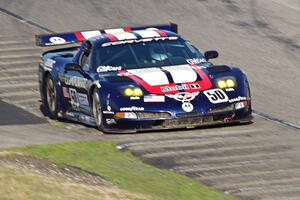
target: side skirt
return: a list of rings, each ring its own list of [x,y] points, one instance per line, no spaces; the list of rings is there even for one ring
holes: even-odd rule
[[[94,126],[94,127],[96,126],[95,119],[95,118],[89,115],[84,114],[79,112],[73,111],[69,111],[67,112],[62,116],[65,118],[69,120],[80,122],[90,126]]]

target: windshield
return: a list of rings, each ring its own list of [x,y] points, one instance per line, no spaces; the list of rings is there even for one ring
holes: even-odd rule
[[[157,67],[173,65],[190,64],[198,64],[206,61],[198,50],[192,46],[189,42],[182,40],[165,40],[163,41],[156,41],[146,42],[130,43],[118,45],[97,48],[93,56],[94,58],[94,66],[96,66],[98,72],[107,71],[111,71],[133,69],[143,68],[150,67]]]

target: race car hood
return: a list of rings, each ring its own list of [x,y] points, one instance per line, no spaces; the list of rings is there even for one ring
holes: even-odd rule
[[[197,92],[201,91],[206,90],[212,87],[212,83],[203,68],[196,65],[190,65],[185,65],[167,66],[158,68],[158,67],[138,69],[122,70],[117,72],[111,73],[107,73],[105,79],[110,82],[130,82],[135,83],[140,86],[150,94],[175,94],[181,92]]]
[[[123,70],[105,73],[105,79],[109,85],[110,90],[107,92],[112,94],[109,102],[114,110],[126,111],[138,111],[159,112],[163,108],[168,111],[179,112],[193,112],[206,113],[209,109],[213,109],[221,106],[229,106],[230,103],[237,101],[244,100],[246,97],[242,79],[237,78],[237,71],[227,66],[219,66],[207,67],[195,65],[175,65],[177,66],[172,66],[138,69]],[[236,77],[240,87],[221,90],[216,87],[214,81],[223,77]],[[144,90],[144,95],[141,97],[127,97],[119,93],[124,86],[129,87],[135,87],[137,86]],[[210,94],[216,92],[224,99],[210,99]]]

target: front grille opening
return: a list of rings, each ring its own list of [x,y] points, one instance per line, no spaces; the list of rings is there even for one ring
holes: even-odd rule
[[[208,111],[209,114],[222,112],[233,111],[234,109],[234,104],[230,104],[230,105],[218,107],[210,109]]]
[[[167,112],[138,112],[136,113],[139,120],[140,119],[167,119],[171,117],[171,114]]]
[[[197,112],[192,112],[188,113],[180,113],[176,114],[176,117],[200,117],[201,115],[201,113]]]

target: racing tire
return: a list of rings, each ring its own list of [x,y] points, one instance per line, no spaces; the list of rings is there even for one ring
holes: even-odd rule
[[[251,115],[252,113],[252,106],[251,102],[252,104],[251,97],[251,92],[249,83],[247,81],[247,94],[246,98],[249,99],[248,104],[248,109],[250,113]]]
[[[96,88],[93,92],[92,99],[92,108],[93,116],[94,116],[97,129],[102,131],[103,129],[103,121],[101,104],[100,97]]]
[[[58,117],[58,112],[59,112],[57,107],[56,96],[57,95],[54,83],[51,76],[49,75],[45,78],[44,91],[44,99],[43,97],[44,102],[43,103],[46,109],[46,112],[48,116],[52,119],[57,119]]]

